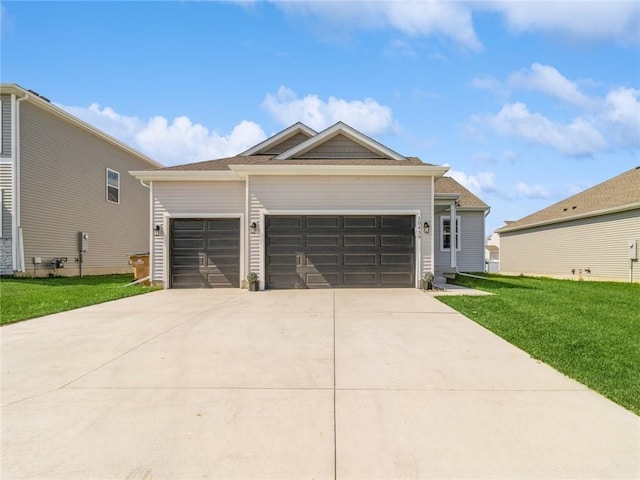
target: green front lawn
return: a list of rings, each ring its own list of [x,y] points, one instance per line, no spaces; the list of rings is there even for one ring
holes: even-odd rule
[[[462,296],[439,296],[439,300],[457,310],[530,354],[636,413],[640,415],[640,285],[623,283],[559,280],[542,278],[491,276],[484,280],[458,276],[454,283],[496,294],[480,297]]]
[[[123,287],[134,280],[132,275],[108,275],[104,276],[42,278],[18,278],[4,277],[0,279],[0,325],[12,323],[19,321],[99,303],[149,292],[158,288],[136,285]]]

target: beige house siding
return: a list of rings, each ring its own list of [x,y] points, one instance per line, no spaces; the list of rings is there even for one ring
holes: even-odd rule
[[[50,274],[50,260],[55,257],[68,257],[68,263],[59,273],[67,275],[78,275],[78,231],[89,233],[89,250],[84,256],[84,274],[98,274],[131,271],[127,254],[148,250],[150,232],[149,219],[149,190],[128,174],[128,170],[149,169],[149,164],[127,153],[108,142],[27,102],[20,104],[21,135],[20,144],[21,157],[20,177],[21,226],[23,230],[26,275],[35,273],[32,257],[42,257],[43,264],[38,267],[37,274]],[[120,204],[106,202],[106,171],[107,167],[120,173]]]
[[[174,217],[200,215],[208,217],[218,214],[227,215],[244,215],[246,193],[244,181],[232,182],[153,182],[152,186],[154,199],[152,209],[153,225],[163,225],[163,236],[153,237],[152,244],[153,251],[152,280],[156,282],[163,282],[165,273],[165,242],[168,237],[168,223],[164,223],[167,215]]]
[[[3,94],[5,95],[0,95],[1,109],[1,121],[0,125],[1,136],[0,143],[1,147],[0,158],[7,159],[11,159],[11,127],[12,123],[11,108],[11,95]]]
[[[481,211],[466,211],[458,210],[457,215],[460,219],[460,234],[461,248],[457,251],[456,262],[458,270],[462,272],[480,272],[484,271],[485,212]],[[441,250],[441,218],[450,216],[448,212],[436,214],[434,239],[435,245],[434,251],[436,272],[445,271],[451,267],[450,256],[450,250]]]
[[[369,149],[342,135],[338,135],[321,144],[317,147],[299,156],[298,158],[380,158],[380,156],[374,153]]]
[[[309,136],[302,133],[298,133],[290,138],[280,143],[269,149],[264,152],[266,154],[279,154],[288,150],[309,139]]]
[[[540,275],[567,278],[578,278],[578,270],[582,269],[584,279],[613,280],[628,281],[630,262],[628,255],[628,240],[640,240],[640,208],[623,212],[575,220],[552,225],[536,227],[513,232],[504,232],[500,234],[500,251],[501,273],[512,274]],[[633,281],[640,282],[640,267],[635,260]],[[591,273],[585,273],[584,269],[590,269]]]
[[[289,177],[267,176],[251,176],[249,180],[249,223],[263,221],[261,213],[303,212],[309,214],[321,214],[328,211],[349,213],[364,212],[412,212],[419,211],[422,222],[431,220],[432,204],[431,177],[403,177],[349,176],[345,177],[333,176],[301,176]],[[264,279],[261,251],[265,233],[261,229],[260,235],[249,235],[249,271],[260,272]],[[430,240],[428,235],[422,235],[418,238],[421,249],[421,257],[418,261],[420,272],[432,269]]]

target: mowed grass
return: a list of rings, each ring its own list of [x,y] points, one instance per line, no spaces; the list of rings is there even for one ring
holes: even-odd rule
[[[101,276],[42,278],[37,279],[4,277],[0,279],[0,325],[10,324],[19,321],[99,303],[149,292],[158,288],[138,285],[123,287],[134,280],[132,275],[108,275]]]
[[[454,283],[489,292],[496,295],[479,297],[463,296],[442,296],[438,299],[542,361],[640,415],[640,285],[624,283],[558,280],[543,278],[491,276],[484,280],[458,276]]]

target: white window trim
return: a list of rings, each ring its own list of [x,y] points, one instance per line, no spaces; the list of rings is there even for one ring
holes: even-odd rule
[[[120,172],[106,167],[105,183],[105,187],[106,201],[109,203],[120,204],[121,193],[120,182]],[[119,201],[115,202],[109,199],[109,187],[113,187],[113,185],[109,185],[109,173],[111,172],[117,174],[118,178],[117,190],[118,192],[118,200]]]
[[[444,248],[444,220],[450,220],[451,216],[440,216],[440,251],[445,252],[450,251],[450,248]],[[456,251],[461,251],[462,236],[461,235],[461,217],[458,215],[456,215],[456,220],[457,224],[456,235],[457,239],[456,246]]]

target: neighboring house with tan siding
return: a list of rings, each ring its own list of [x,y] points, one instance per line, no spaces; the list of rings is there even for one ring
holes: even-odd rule
[[[565,278],[640,282],[640,269],[638,262],[640,235],[640,167],[636,167],[604,182],[514,222],[509,223],[496,231],[500,234],[500,273],[535,275]]]
[[[482,271],[484,262],[484,214],[489,208],[455,181],[441,177],[449,168],[422,162],[416,157],[405,157],[345,124],[340,122],[318,133],[300,122],[234,157],[130,173],[151,186],[153,236],[151,251],[151,277],[153,282],[169,288],[194,287],[241,287],[248,272],[259,274],[261,288],[419,287],[423,273],[434,272],[438,276],[460,266],[466,270]],[[461,252],[449,247],[455,237],[460,239]],[[447,216],[460,219],[457,226],[443,220]],[[447,232],[439,232],[444,224]]]
[[[14,84],[1,84],[0,89],[1,132],[0,173],[1,214],[0,221],[0,275],[46,276],[54,272],[61,275],[79,275],[81,266],[83,274],[106,274],[132,271],[127,254],[148,251],[151,232],[149,225],[149,189],[126,173],[132,169],[161,167],[158,163],[64,111],[36,93]],[[80,231],[87,234],[86,252],[80,253]]]

